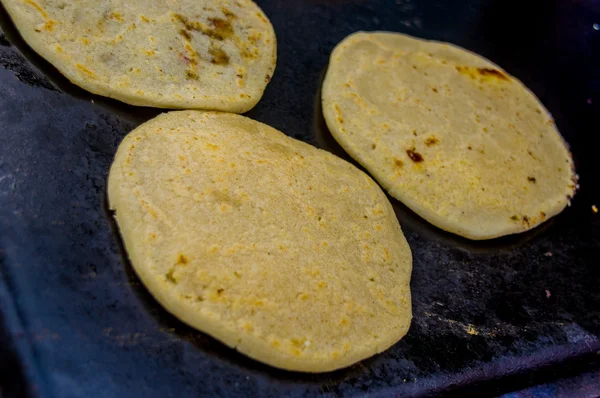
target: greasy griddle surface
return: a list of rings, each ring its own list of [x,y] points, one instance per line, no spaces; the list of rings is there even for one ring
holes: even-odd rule
[[[143,288],[128,263],[105,200],[106,176],[117,146],[127,132],[161,111],[133,107],[86,93],[68,82],[23,43],[3,10],[0,14],[0,127],[0,307],[4,332],[0,353],[5,359],[1,383],[15,391],[44,396],[145,396],[149,397],[281,395],[294,396],[371,394],[385,396],[391,393],[419,395],[448,390],[501,392],[596,367],[600,348],[600,215],[592,214],[591,204],[600,204],[597,182],[599,138],[590,126],[599,104],[598,87],[588,83],[594,79],[593,58],[586,56],[599,41],[593,30],[594,3],[559,1],[555,7],[544,2],[488,1],[259,1],[275,27],[279,44],[277,69],[262,101],[248,116],[347,158],[326,129],[321,115],[319,89],[331,49],[346,35],[357,30],[392,30],[456,43],[488,57],[525,82],[549,108],[572,149],[583,187],[565,213],[527,234],[479,243],[463,240],[432,227],[396,201],[392,201],[415,258],[412,284],[414,319],[408,335],[388,351],[345,370],[319,375],[306,375],[275,370],[251,360],[177,321],[160,307]]]

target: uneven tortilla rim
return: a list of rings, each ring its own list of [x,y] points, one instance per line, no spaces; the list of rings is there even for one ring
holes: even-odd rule
[[[131,266],[146,288],[165,310],[186,324],[203,333],[207,334],[226,345],[255,360],[283,370],[310,373],[319,373],[332,371],[347,367],[386,350],[403,338],[409,330],[412,318],[412,294],[407,294],[408,323],[399,336],[390,337],[381,345],[374,350],[359,352],[349,352],[344,357],[335,358],[304,359],[285,354],[278,350],[274,350],[270,344],[258,338],[251,336],[247,339],[239,339],[234,331],[211,321],[215,319],[206,313],[195,312],[192,316],[190,311],[176,299],[172,297],[160,286],[163,282],[159,277],[154,275],[143,266],[136,267],[136,264],[143,264],[143,256],[137,252],[137,246],[131,236],[121,233],[122,229],[127,229],[127,218],[120,217],[118,209],[121,202],[127,201],[113,181],[111,175],[123,172],[120,166],[128,152],[124,149],[118,150],[110,170],[108,180],[107,195],[109,209],[113,212],[119,232]],[[129,148],[129,142],[135,140],[137,134],[143,134],[148,130],[152,130],[154,124],[160,122],[161,118],[173,113],[202,112],[193,110],[164,113],[141,125],[128,134],[118,148]],[[408,267],[412,272],[412,252],[406,241],[409,257]],[[389,200],[384,201],[391,215],[395,214]],[[284,135],[279,131],[262,123],[254,121]],[[361,169],[355,169],[369,178]],[[342,163],[347,161],[337,157]],[[207,111],[207,113],[221,113],[219,112]],[[375,183],[374,189],[380,189]]]
[[[15,18],[16,10],[10,2],[4,2],[0,0],[18,33],[29,47],[45,60],[63,76],[80,88],[93,94],[117,100],[131,105],[138,106],[171,109],[192,109],[213,110],[236,113],[245,113],[258,104],[266,89],[268,82],[258,91],[256,96],[237,98],[235,102],[226,103],[232,100],[230,96],[218,96],[212,95],[206,98],[199,95],[195,98],[189,98],[162,100],[153,99],[133,93],[116,91],[110,85],[97,83],[93,81],[84,79],[82,75],[75,72],[71,73],[67,68],[63,68],[62,64],[69,65],[70,61],[66,60],[57,53],[51,50],[38,40],[34,30],[29,28],[19,29],[19,18]],[[272,68],[270,72],[271,79],[275,72],[277,60],[277,41],[275,32],[270,20],[258,5],[252,0],[258,12],[269,22],[267,26],[272,40],[273,51],[271,55]]]
[[[400,36],[425,42],[449,47],[486,61],[507,75],[531,96],[548,118],[553,119],[551,114],[532,91],[518,79],[509,74],[496,64],[484,57],[454,44],[440,41],[423,39],[400,33],[385,31],[358,31],[346,37],[336,45],[329,58],[329,64],[323,82],[321,96],[323,114],[328,128],[334,138],[346,152],[371,174],[378,183],[392,196],[404,204],[431,224],[447,232],[455,234],[471,240],[487,240],[525,232],[535,228],[562,212],[569,204],[570,199],[566,196],[553,207],[549,207],[545,212],[546,220],[537,220],[525,229],[519,228],[519,224],[509,225],[505,228],[497,229],[489,233],[483,233],[473,228],[467,228],[463,225],[452,222],[432,211],[428,211],[420,208],[418,200],[413,200],[405,196],[401,190],[395,187],[388,180],[383,172],[375,167],[371,167],[369,161],[362,152],[348,142],[344,142],[333,107],[327,107],[326,102],[336,89],[338,85],[328,84],[328,77],[331,81],[333,59],[345,50],[342,45],[357,37],[363,36],[380,35]],[[555,129],[568,154],[570,167],[574,180],[578,180],[572,155],[569,149],[569,145],[557,129]],[[576,194],[574,190],[571,198]]]

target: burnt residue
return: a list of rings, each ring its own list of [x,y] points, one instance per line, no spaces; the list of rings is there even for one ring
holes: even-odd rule
[[[424,159],[422,155],[416,151],[414,147],[410,149],[405,150],[408,156],[413,162],[418,163],[424,161]]]
[[[9,45],[0,52],[0,65],[4,68],[12,71],[19,81],[34,87],[42,87],[46,89],[56,91],[56,89],[45,76],[33,67],[14,49]],[[1,40],[5,41],[4,36],[2,36]],[[1,45],[4,46],[4,42],[0,42]]]
[[[531,176],[530,176],[526,178],[529,180],[527,181],[534,183],[536,183],[536,178]]]

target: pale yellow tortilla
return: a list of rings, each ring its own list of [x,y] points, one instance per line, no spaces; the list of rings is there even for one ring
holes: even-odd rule
[[[528,230],[562,211],[575,192],[577,181],[571,156],[549,113],[532,93],[519,81],[488,60],[453,45],[413,38],[402,34],[379,32],[371,33],[359,32],[344,39],[332,52],[322,91],[323,113],[332,135],[349,154],[368,170],[389,193],[437,227],[471,239],[487,239]]]
[[[257,5],[249,0],[128,0],[1,0],[22,36],[33,49],[51,63],[73,83],[93,93],[117,99],[130,104],[155,107],[212,109],[240,113],[247,111],[258,102],[274,71],[276,60],[276,38],[270,22]]]
[[[110,207],[116,211],[116,219],[133,266],[145,286],[165,308],[183,321],[251,357],[279,368],[307,372],[327,371],[347,366],[388,348],[407,333],[411,318],[411,305],[409,285],[412,263],[411,252],[390,204],[383,192],[373,180],[355,167],[329,153],[288,137],[268,126],[238,115],[212,112],[185,111],[164,114],[142,125],[127,136],[120,146],[111,169],[108,184]]]

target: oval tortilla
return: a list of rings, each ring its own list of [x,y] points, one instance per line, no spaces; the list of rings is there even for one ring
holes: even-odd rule
[[[412,263],[411,253],[392,208],[384,193],[372,179],[352,165],[329,153],[288,137],[271,127],[238,115],[213,112],[185,111],[164,114],[140,126],[126,137],[118,149],[108,180],[109,206],[116,211],[116,219],[134,269],[154,297],[170,312],[183,321],[251,357],[279,368],[307,372],[328,371],[346,366],[386,349],[406,334],[411,320],[411,306],[409,285]]]
[[[575,192],[577,181],[571,156],[549,113],[538,100],[522,83],[488,60],[453,45],[413,38],[402,34],[379,32],[371,33],[359,32],[344,39],[332,52],[322,91],[323,113],[332,135],[349,154],[368,170],[387,191],[421,216],[439,228],[472,239],[487,239],[528,230],[562,211]]]
[[[276,38],[270,22],[257,5],[249,0],[226,1],[220,0],[184,0],[174,1],[140,0],[121,1],[109,0],[1,0],[22,36],[33,49],[52,64],[73,83],[93,93],[117,99],[130,104],[154,107],[212,109],[240,113],[248,111],[258,102],[274,71],[276,60]]]

